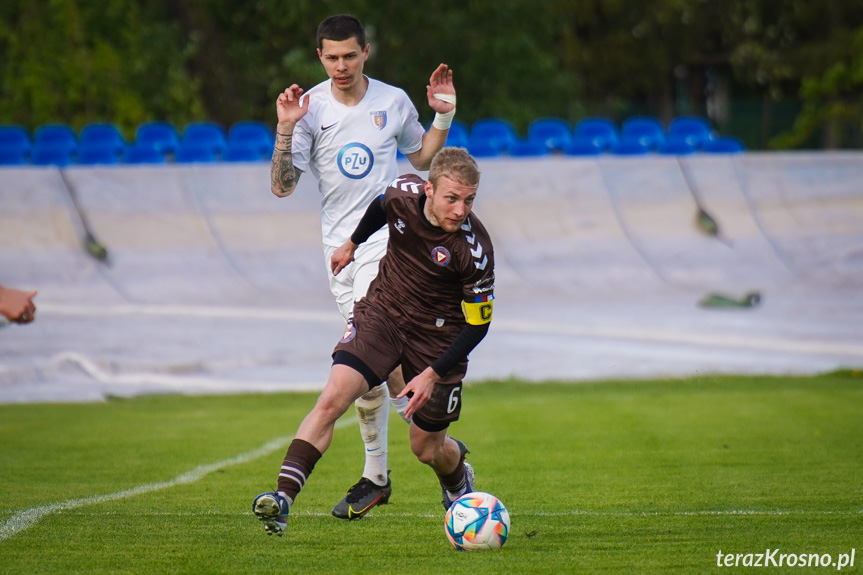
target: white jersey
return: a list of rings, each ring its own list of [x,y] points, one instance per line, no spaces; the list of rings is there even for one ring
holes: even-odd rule
[[[424,129],[418,120],[418,112],[403,90],[369,78],[368,89],[361,102],[355,106],[346,106],[333,98],[330,79],[306,92],[308,113],[296,124],[293,132],[292,157],[294,166],[304,172],[311,172],[317,180],[322,199],[322,236],[324,245],[339,247],[349,238],[373,198],[381,195],[398,175],[396,149],[406,155],[421,150]],[[368,240],[374,241],[386,238],[388,230],[385,226]]]

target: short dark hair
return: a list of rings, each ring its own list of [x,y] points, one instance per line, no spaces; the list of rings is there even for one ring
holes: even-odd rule
[[[344,41],[355,37],[361,48],[366,47],[366,36],[364,28],[361,22],[354,16],[342,14],[331,16],[322,21],[319,25],[317,33],[317,43],[318,49],[322,49],[322,41],[325,39],[336,41]]]

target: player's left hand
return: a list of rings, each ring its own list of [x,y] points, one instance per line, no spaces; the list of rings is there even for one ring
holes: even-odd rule
[[[405,419],[408,419],[421,409],[430,398],[435,384],[438,380],[438,376],[430,366],[421,373],[408,382],[404,388],[397,397],[401,398],[412,392],[411,396],[404,413]]]
[[[354,260],[355,251],[358,246],[349,240],[344,244],[336,249],[331,258],[330,264],[333,275],[335,276]]]
[[[456,94],[452,79],[453,77],[453,71],[445,64],[440,64],[436,70],[431,75],[427,89],[427,94],[429,105],[435,112],[443,114],[450,112],[454,109],[454,105],[434,97],[434,94],[445,94],[454,95]]]

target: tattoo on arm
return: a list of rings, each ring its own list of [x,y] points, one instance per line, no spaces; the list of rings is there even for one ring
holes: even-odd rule
[[[286,196],[291,194],[294,190],[301,173],[301,171],[294,167],[291,154],[292,140],[292,135],[278,134],[276,140],[273,153],[271,167],[271,185],[273,193],[280,196]]]

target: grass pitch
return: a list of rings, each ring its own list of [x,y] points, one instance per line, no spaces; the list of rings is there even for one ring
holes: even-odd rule
[[[390,460],[394,490],[391,504],[374,509],[365,519],[349,523],[332,518],[329,510],[362,471],[362,444],[350,414],[340,422],[333,444],[295,504],[283,539],[267,537],[249,509],[254,495],[272,489],[289,439],[317,394],[249,395],[217,397],[158,396],[93,404],[0,406],[0,573],[136,573],[341,573],[699,573],[729,570],[717,565],[717,553],[740,555],[739,566],[770,549],[782,554],[830,557],[837,565],[803,567],[768,564],[771,572],[830,572],[847,556],[842,572],[862,572],[863,559],[863,376],[847,371],[815,377],[708,377],[663,381],[527,384],[511,381],[469,385],[461,419],[450,431],[468,444],[477,474],[476,488],[497,495],[512,512],[512,532],[502,551],[481,553],[455,552],[445,539],[439,488],[433,474],[410,455],[405,424],[390,418]]]

